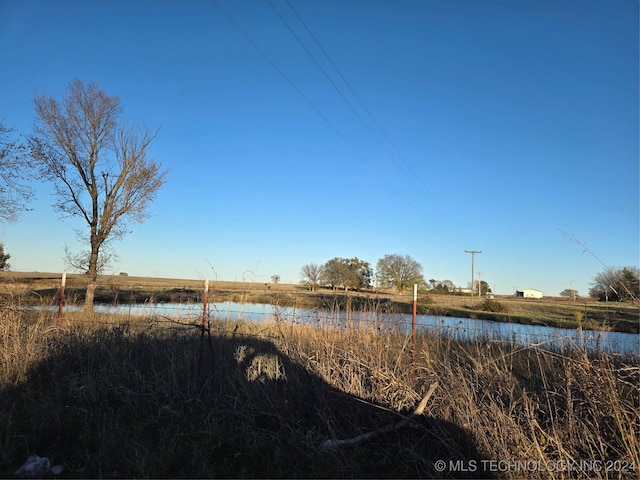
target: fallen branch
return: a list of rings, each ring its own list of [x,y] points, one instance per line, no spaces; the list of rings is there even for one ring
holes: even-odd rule
[[[340,440],[335,440],[333,439],[324,441],[320,446],[320,449],[324,450],[333,449],[342,446],[347,446],[359,444],[380,435],[402,428],[410,424],[415,417],[422,415],[427,404],[430,398],[435,391],[439,383],[436,382],[432,384],[427,392],[415,409],[410,415],[406,416],[399,422],[395,423],[395,422],[366,433],[351,438]]]

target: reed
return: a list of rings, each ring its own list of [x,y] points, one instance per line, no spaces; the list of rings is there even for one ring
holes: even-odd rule
[[[595,478],[637,478],[639,465],[640,369],[637,359],[603,354],[591,356],[580,350],[551,351],[485,341],[461,342],[437,335],[410,337],[394,331],[386,333],[374,325],[296,325],[276,319],[266,323],[220,322],[213,319],[201,330],[197,320],[70,315],[56,329],[54,314],[23,310],[18,302],[9,302],[0,309],[0,477],[9,477],[31,453],[46,456],[66,467],[65,477],[260,477]],[[326,451],[319,447],[326,440],[360,436],[410,413],[434,381],[439,385],[421,417],[402,430],[390,431],[366,443]],[[522,461],[527,469],[502,468]],[[538,468],[544,466],[565,466],[563,471]],[[438,459],[446,462],[446,469],[436,468]]]

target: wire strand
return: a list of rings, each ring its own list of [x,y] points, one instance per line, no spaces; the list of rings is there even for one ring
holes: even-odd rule
[[[378,169],[368,160],[362,154],[349,140],[322,112],[304,93],[284,72],[271,58],[246,32],[233,18],[230,14],[220,6],[216,0],[212,0],[214,4],[231,23],[251,44],[268,62],[287,82],[298,94],[324,121],[356,154],[360,159],[372,169],[380,173]]]

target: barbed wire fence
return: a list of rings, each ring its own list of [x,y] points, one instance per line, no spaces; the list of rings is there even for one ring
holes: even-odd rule
[[[412,315],[392,312],[377,305],[373,307],[351,308],[350,301],[343,305],[336,302],[326,308],[303,308],[264,303],[259,304],[227,301],[217,302],[209,295],[208,282],[205,282],[201,303],[174,303],[146,301],[140,304],[95,304],[94,313],[110,315],[92,316],[83,320],[83,324],[104,325],[142,320],[147,322],[150,328],[160,325],[171,328],[192,328],[200,332],[200,359],[206,338],[211,345],[211,323],[251,323],[267,325],[271,323],[308,326],[318,328],[344,330],[348,329],[373,330],[383,333],[397,333],[408,336],[412,335]],[[606,352],[617,355],[640,357],[640,335],[620,332],[561,328],[484,320],[431,315],[418,315],[416,335],[433,335],[457,341],[483,341],[513,344],[523,347],[537,347],[553,350],[582,350],[592,353]],[[82,312],[82,305],[64,303],[64,275],[58,293],[47,303],[43,300],[36,308],[54,313],[58,328],[65,313]]]

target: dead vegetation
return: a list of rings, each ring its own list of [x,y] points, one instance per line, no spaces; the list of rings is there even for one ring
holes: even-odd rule
[[[420,292],[418,300],[418,314],[482,319],[495,321],[591,330],[640,333],[640,309],[632,304],[623,302],[600,302],[587,298],[579,298],[575,301],[567,298],[549,297],[542,299],[525,299],[508,296],[497,296],[493,299],[471,300],[468,296],[435,294]],[[211,281],[210,286],[209,302],[263,303],[284,306],[331,309],[335,307],[357,310],[380,308],[390,312],[410,313],[412,309],[411,294],[400,295],[390,290],[343,291],[319,288],[312,292],[300,285],[248,282]],[[197,280],[110,275],[100,277],[95,296],[97,303],[114,304],[176,302],[202,302],[203,281]],[[0,272],[0,296],[20,295],[21,301],[39,304],[55,302],[61,275],[52,273]],[[66,298],[68,303],[81,304],[84,300],[84,291],[87,281],[83,275],[73,274],[67,276]]]
[[[88,318],[79,313],[66,317],[58,329],[51,314],[24,310],[16,302],[2,306],[0,317],[0,477],[9,477],[31,453],[48,457],[65,468],[66,477],[210,477],[565,478],[637,478],[639,465],[640,371],[637,359],[606,355],[590,357],[579,349],[553,352],[483,341],[461,342],[434,336],[418,336],[415,344],[405,335],[355,328],[318,328],[282,323],[211,322],[206,330],[165,319],[132,319],[99,314]],[[369,435],[387,425],[405,421],[435,383],[439,384],[422,412],[400,428]],[[332,449],[320,448],[327,442],[364,436],[369,440]]]

